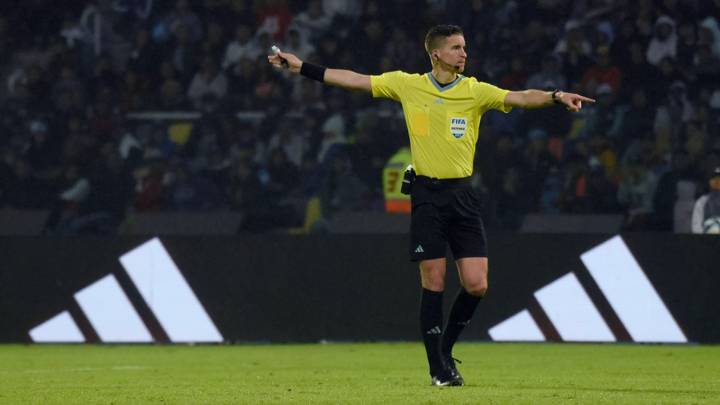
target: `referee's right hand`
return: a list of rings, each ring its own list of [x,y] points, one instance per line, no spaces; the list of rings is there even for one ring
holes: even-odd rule
[[[284,52],[279,52],[275,54],[268,55],[268,60],[270,64],[277,68],[281,69],[285,68],[283,65],[283,60],[287,61],[287,69],[293,73],[299,73],[303,62],[299,58],[293,54]]]

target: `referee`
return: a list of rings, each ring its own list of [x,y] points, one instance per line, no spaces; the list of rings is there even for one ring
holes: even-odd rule
[[[277,51],[267,59],[273,65],[324,83],[349,89],[370,92],[373,97],[389,98],[401,102],[410,140],[413,165],[416,175],[411,194],[412,201],[410,259],[419,263],[422,289],[420,313],[420,326],[428,361],[432,384],[439,386],[459,386],[465,383],[457,369],[452,354],[453,347],[464,327],[469,323],[478,304],[487,291],[488,256],[485,233],[480,215],[480,199],[471,186],[470,178],[473,173],[473,162],[481,117],[490,108],[508,113],[512,108],[540,108],[560,104],[573,113],[579,111],[583,102],[595,102],[587,97],[558,90],[549,92],[536,90],[508,91],[463,75],[467,56],[462,28],[452,25],[437,25],[428,31],[425,38],[425,49],[431,59],[432,71],[424,74],[412,74],[396,71],[370,76],[347,70],[329,68],[302,61],[293,54]],[[446,249],[449,245],[456,263],[461,287],[451,308],[447,325],[443,328],[442,300],[446,270]]]

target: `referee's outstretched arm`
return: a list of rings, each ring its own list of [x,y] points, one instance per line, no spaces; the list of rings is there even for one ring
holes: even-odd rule
[[[303,61],[293,54],[277,50],[274,54],[268,56],[268,61],[277,68],[286,68],[290,71],[324,83],[353,90],[359,90],[368,92],[372,91],[370,76],[361,74],[348,70],[328,68]],[[595,100],[581,95],[558,90],[552,91],[531,90],[513,91],[508,93],[505,99],[505,106],[529,109],[548,107],[557,104],[564,105],[569,112],[579,112],[583,102],[594,104]]]
[[[596,100],[580,95],[556,90],[552,92],[536,90],[525,90],[523,91],[512,91],[508,93],[505,99],[505,105],[512,107],[525,108],[530,109],[548,107],[554,104],[560,104],[565,106],[568,111],[573,112],[578,112],[582,107],[583,102],[592,103]]]
[[[328,84],[353,90],[359,90],[368,92],[372,92],[370,76],[361,74],[348,70],[327,68],[303,61],[293,54],[278,51],[272,55],[268,55],[268,61],[274,66],[278,68],[287,68],[290,72],[303,74],[302,75]]]

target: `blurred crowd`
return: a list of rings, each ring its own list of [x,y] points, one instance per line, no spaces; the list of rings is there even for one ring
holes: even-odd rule
[[[302,223],[308,198],[320,197],[325,215],[344,210],[383,210],[381,172],[386,160],[408,142],[399,105],[332,88],[273,69],[265,60],[271,44],[315,63],[373,74],[394,70],[427,72],[430,64],[421,42],[429,25],[453,23],[464,28],[469,56],[465,74],[507,89],[564,89],[597,98],[598,102],[575,115],[558,108],[485,114],[476,155],[477,185],[485,192],[486,223],[491,227],[516,230],[526,213],[623,214],[627,230],[672,230],[676,203],[704,193],[708,171],[720,164],[720,0],[397,0],[393,1],[329,0],[106,0],[59,2],[28,0],[19,5],[0,3],[0,75],[0,207],[52,210],[46,225],[47,233],[113,233],[129,211],[183,210],[187,211],[234,210],[245,214],[242,230],[256,231],[297,226]],[[194,114],[156,114],[182,111]]]

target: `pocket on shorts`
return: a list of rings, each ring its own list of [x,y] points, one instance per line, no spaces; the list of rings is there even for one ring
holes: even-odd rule
[[[482,196],[478,190],[471,188],[466,189],[458,190],[455,198],[456,200],[457,207],[467,213],[475,213],[479,214],[481,212],[483,205],[482,200]]]
[[[474,203],[479,210],[483,209],[484,204],[483,199],[483,194],[480,190],[476,189],[471,189],[470,191],[470,195]]]

